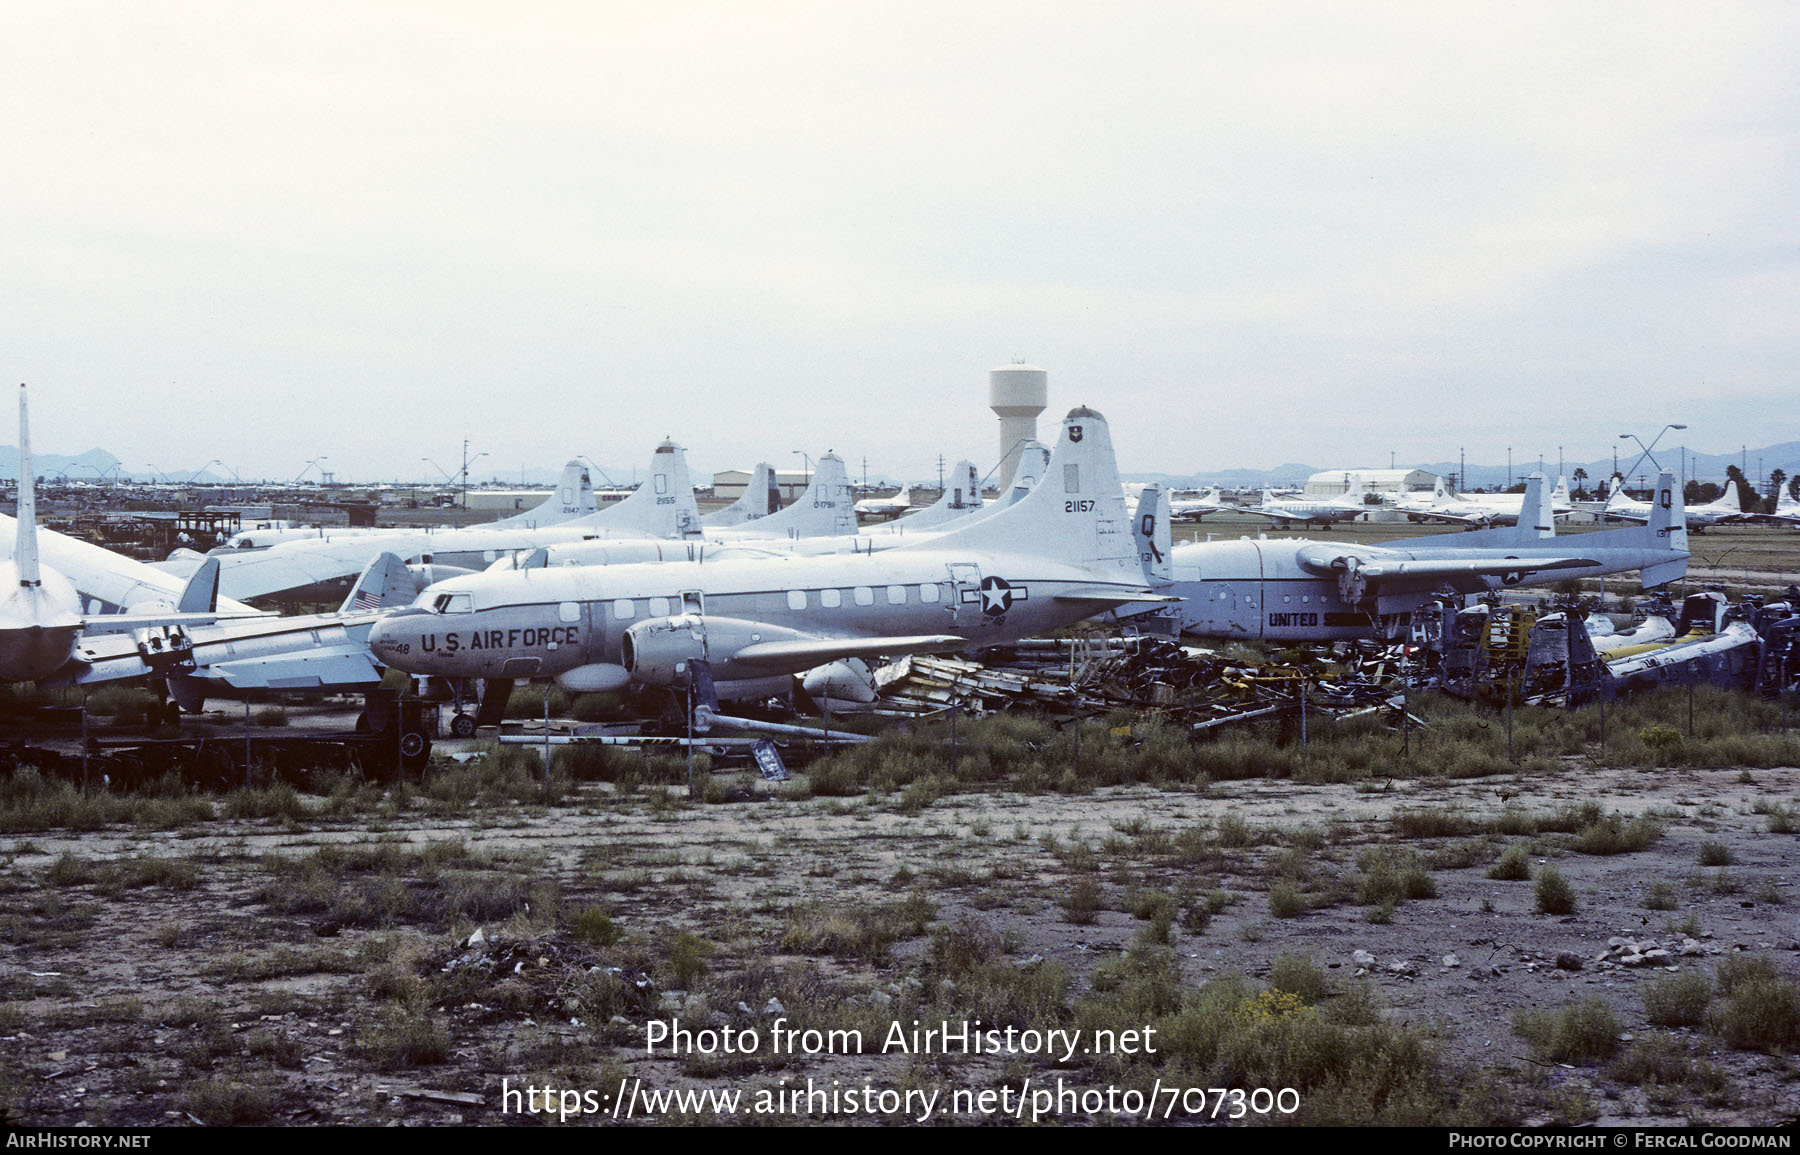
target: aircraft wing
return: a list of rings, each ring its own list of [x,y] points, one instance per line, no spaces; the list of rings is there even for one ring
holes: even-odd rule
[[[850,637],[758,642],[744,646],[731,654],[731,660],[749,672],[765,667],[771,675],[809,668],[845,658],[952,651],[967,645],[967,639],[953,635],[916,635],[884,637]]]
[[[1375,581],[1405,578],[1434,580],[1468,576],[1502,576],[1550,570],[1590,567],[1600,564],[1596,560],[1574,556],[1556,556],[1437,558],[1420,559],[1377,557],[1365,559],[1327,547],[1311,547],[1298,551],[1297,560],[1304,569],[1324,575],[1346,572],[1352,568],[1365,579]]]
[[[359,574],[375,556],[385,551],[407,558],[418,554],[420,544],[430,541],[425,535],[395,535],[373,534],[360,538],[355,536],[288,543],[265,550],[241,551],[241,556],[220,557],[219,592],[225,597],[242,600],[268,596],[323,583],[342,582]]]
[[[1144,604],[1163,604],[1179,602],[1185,599],[1170,595],[1158,594],[1149,590],[1127,591],[1114,587],[1092,587],[1064,590],[1054,594],[1054,600],[1065,601],[1086,601],[1119,604],[1133,603]]]
[[[309,651],[261,658],[248,658],[200,666],[190,676],[223,683],[236,690],[252,689],[291,690],[378,684],[382,679],[382,670],[374,662],[366,645],[346,646],[320,647]]]
[[[1485,527],[1492,522],[1492,516],[1477,517],[1450,513],[1427,508],[1403,510],[1409,517],[1422,518],[1450,523]]]

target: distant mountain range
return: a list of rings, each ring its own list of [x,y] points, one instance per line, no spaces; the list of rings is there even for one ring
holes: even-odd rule
[[[1183,474],[1125,473],[1125,480],[1137,482],[1161,481],[1181,488],[1217,485],[1225,488],[1300,487],[1312,474],[1334,470],[1386,469],[1386,464],[1357,463],[1324,467],[1292,463],[1261,470],[1244,468]],[[1690,451],[1685,458],[1687,479],[1724,483],[1727,466],[1740,466],[1755,481],[1777,468],[1790,478],[1800,473],[1800,441],[1792,441],[1733,454],[1701,454]],[[1469,462],[1461,488],[1468,490],[1507,486],[1509,478],[1507,466]],[[1614,461],[1609,458],[1596,461],[1564,461],[1563,472],[1574,488],[1573,474],[1577,468],[1585,470],[1589,489],[1605,481],[1614,470]],[[1414,469],[1453,478],[1458,474],[1458,462],[1396,463],[1396,468]],[[1663,467],[1678,473],[1682,472],[1682,450],[1658,446],[1656,457]],[[1516,484],[1538,469],[1537,459],[1514,460],[1509,479]],[[1640,474],[1647,486],[1658,469],[1646,458],[1634,470],[1627,484],[1638,487]],[[1617,468],[1630,469],[1642,450],[1633,444],[1629,453],[1621,451]],[[1554,481],[1558,464],[1553,459],[1544,461],[1544,472]]]
[[[114,454],[97,447],[76,456],[36,453],[34,463],[39,477],[58,480],[169,480],[224,485],[234,480],[203,469],[194,475],[187,471],[159,472],[146,467],[127,469]],[[1288,463],[1267,469],[1238,468],[1178,475],[1163,473],[1123,473],[1124,480],[1139,482],[1159,481],[1181,488],[1199,488],[1216,484],[1226,488],[1299,487],[1313,474],[1330,470],[1387,468],[1381,464],[1359,463],[1325,466]],[[1792,441],[1730,454],[1687,454],[1687,478],[1723,483],[1727,465],[1742,465],[1754,480],[1779,467],[1790,478],[1800,473],[1800,441]],[[1508,482],[1507,466],[1470,462],[1461,487],[1469,490],[1505,486]],[[1584,468],[1590,489],[1607,479],[1615,467],[1612,458],[1595,461],[1565,461],[1563,471],[1574,487],[1573,472]],[[500,479],[503,483],[536,486],[554,485],[560,475],[560,467],[526,471],[517,483],[512,475]],[[0,445],[0,480],[16,483],[18,454],[16,446]],[[1396,467],[1414,469],[1454,478],[1459,470],[1456,460],[1419,463],[1398,463]],[[1657,458],[1664,467],[1680,472],[1682,465],[1681,450],[1658,447]],[[1634,488],[1653,480],[1655,468],[1647,458],[1634,471],[1628,482]],[[1536,458],[1513,462],[1510,481],[1518,483],[1537,468]],[[1641,451],[1634,445],[1628,453],[1621,449],[1617,467],[1630,468]],[[607,472],[618,484],[629,484],[635,471],[628,467]],[[492,477],[471,471],[470,485],[482,485]],[[711,474],[694,471],[695,484],[710,484]],[[1554,480],[1557,468],[1555,460],[1545,460],[1545,472]],[[599,473],[595,475],[596,485],[606,484]]]

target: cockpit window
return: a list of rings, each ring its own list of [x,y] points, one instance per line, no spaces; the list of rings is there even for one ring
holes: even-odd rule
[[[444,593],[437,596],[430,607],[431,611],[438,614],[469,613],[473,612],[472,597],[469,593]]]

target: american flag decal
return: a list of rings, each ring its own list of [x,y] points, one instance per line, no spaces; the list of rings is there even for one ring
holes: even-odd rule
[[[356,611],[373,610],[381,608],[381,596],[373,591],[365,589],[357,589],[352,598],[352,609]]]

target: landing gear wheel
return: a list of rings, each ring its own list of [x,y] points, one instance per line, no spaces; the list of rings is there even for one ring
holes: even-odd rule
[[[475,718],[467,714],[459,712],[454,715],[450,722],[449,727],[451,735],[457,738],[470,738],[476,734],[477,726]]]
[[[418,731],[407,731],[400,737],[399,750],[402,769],[413,770],[422,768],[427,760],[430,748],[430,741],[425,733]]]
[[[164,723],[171,726],[179,726],[182,716],[182,711],[178,703],[174,701],[170,701],[163,704],[162,709],[162,718]]]

